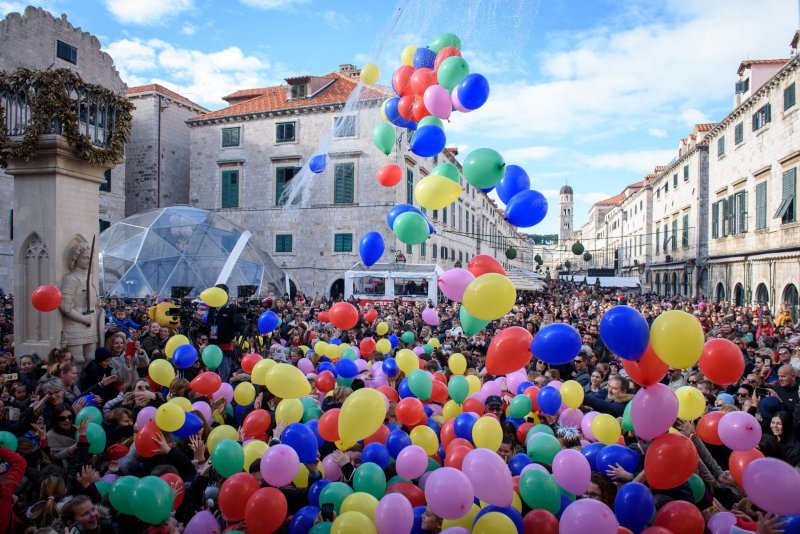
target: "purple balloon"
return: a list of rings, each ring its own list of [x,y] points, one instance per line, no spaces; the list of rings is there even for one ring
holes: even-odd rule
[[[424,449],[417,445],[411,445],[403,448],[398,455],[396,459],[396,471],[399,476],[411,480],[420,477],[425,471],[428,465],[428,458]]]
[[[299,370],[306,374],[314,372],[314,365],[309,359],[304,357],[298,361],[297,366]]]
[[[149,421],[154,421],[157,410],[154,406],[146,406],[140,410],[140,411],[137,415],[136,422],[139,429],[142,429]]]
[[[579,499],[568,505],[562,514],[559,523],[559,534],[584,534],[588,532],[595,534],[617,534],[619,525],[613,512],[605,503],[592,499]]]
[[[204,510],[194,515],[190,521],[187,524],[184,530],[184,534],[219,534],[221,531],[219,524],[211,512]]]
[[[233,400],[233,388],[230,383],[223,382],[220,387],[212,396],[212,401],[217,401],[221,397],[225,398],[229,405]]]
[[[481,389],[481,393],[483,393],[485,397],[494,396],[501,396],[502,392],[500,386],[496,381],[492,380],[484,383]]]
[[[431,471],[427,472],[426,472],[421,476],[419,478],[417,485],[424,491],[427,480],[430,475]]]
[[[550,474],[548,470],[543,466],[539,464],[535,463],[530,463],[532,464],[528,464],[520,471],[520,476],[527,471],[533,469],[533,470],[537,470]]]
[[[446,519],[459,519],[468,513],[473,504],[474,491],[471,483],[465,474],[455,468],[443,467],[433,471],[426,482],[425,495],[428,508],[439,517]]]
[[[118,475],[112,474],[114,473],[108,473],[99,479],[102,481],[104,481],[108,483],[113,485],[114,482],[119,478]]]
[[[746,451],[755,448],[760,442],[762,435],[762,429],[756,418],[746,412],[740,411],[726,413],[720,420],[718,426],[718,430],[719,436],[725,446],[733,450],[740,451]]]
[[[652,440],[668,431],[677,418],[679,406],[678,401],[673,389],[666,385],[658,383],[652,386],[644,388],[637,392],[632,402],[630,414],[635,433],[640,438],[646,440]]]
[[[793,466],[786,462],[775,458],[760,458],[751,462],[745,469],[743,475],[743,487],[747,495],[754,504],[764,510],[779,515],[786,516],[800,514],[800,501],[795,493],[800,486],[800,475]]]
[[[512,475],[505,461],[496,452],[483,448],[472,449],[464,458],[461,470],[471,483],[476,497],[492,505],[503,507],[507,507],[511,505],[514,493]]]
[[[731,527],[736,524],[736,516],[730,512],[718,512],[709,519],[707,523],[707,527],[711,534],[729,534]]]
[[[340,466],[333,461],[331,453],[322,460],[322,462],[324,473],[324,478],[328,480],[334,481],[338,481],[342,476],[342,472]]]
[[[432,326],[435,326],[439,324],[439,317],[435,309],[429,307],[424,309],[422,313],[422,318],[425,323]]]
[[[203,401],[197,401],[192,404],[192,410],[200,412],[206,423],[210,424],[213,422],[212,415],[212,411],[210,406],[207,402]]]
[[[587,459],[578,450],[572,449],[564,449],[557,453],[553,461],[552,468],[554,477],[557,484],[562,488],[568,492],[577,495],[583,495],[588,489],[591,477],[591,468]]]
[[[420,356],[426,352],[422,346],[417,346],[412,349],[414,353],[418,356]]]
[[[375,509],[374,520],[375,525],[381,534],[407,534],[413,529],[414,517],[413,508],[411,504],[405,496],[399,493],[390,493],[383,496],[378,503]]]
[[[580,427],[584,414],[578,409],[567,408],[560,413],[559,419],[559,423],[563,426],[567,426],[571,427],[580,428]]]
[[[470,532],[469,530],[463,527],[459,526],[453,526],[441,531],[441,534],[469,534]]]
[[[467,269],[459,268],[454,268],[443,273],[438,280],[438,285],[443,294],[449,299],[457,302],[461,302],[464,293],[467,287],[476,277]]]
[[[263,479],[272,486],[279,487],[285,486],[292,482],[297,474],[299,467],[299,458],[297,452],[287,445],[281,444],[272,446],[265,452],[260,464],[260,469]]]
[[[458,94],[458,85],[452,90],[451,97],[453,103],[453,107],[458,111],[462,113],[468,113],[473,110],[464,107],[460,101]]]
[[[451,96],[447,89],[439,85],[430,85],[425,91],[423,95],[423,101],[427,110],[433,115],[443,120],[449,119],[453,109]]]
[[[594,442],[596,439],[591,430],[591,424],[593,420],[599,413],[595,411],[592,411],[585,414],[582,419],[580,427],[583,434],[587,439]]]

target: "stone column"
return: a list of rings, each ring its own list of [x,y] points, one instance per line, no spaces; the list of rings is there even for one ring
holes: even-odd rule
[[[44,358],[51,349],[66,346],[62,331],[65,322],[59,310],[44,313],[32,308],[30,297],[35,288],[43,284],[51,284],[61,287],[63,278],[70,270],[70,254],[77,243],[91,243],[94,236],[99,233],[99,185],[105,182],[104,175],[107,167],[94,167],[79,157],[63,136],[57,135],[40,135],[36,156],[27,161],[17,158],[10,160],[6,172],[14,178],[14,235],[13,246],[14,268],[13,292],[15,297],[15,346],[17,355],[35,353]],[[93,297],[96,300],[97,282],[97,251],[92,261]],[[75,308],[82,313],[86,311],[85,292],[83,288]],[[103,318],[98,316],[94,318],[93,329],[96,333]]]

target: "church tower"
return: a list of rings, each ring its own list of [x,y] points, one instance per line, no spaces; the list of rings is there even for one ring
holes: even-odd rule
[[[573,190],[569,185],[565,184],[560,190],[560,204],[559,227],[559,243],[565,243],[569,238],[573,229]]]

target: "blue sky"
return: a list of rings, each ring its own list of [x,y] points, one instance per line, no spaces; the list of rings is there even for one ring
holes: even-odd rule
[[[381,83],[389,84],[392,69],[399,65],[399,51],[408,44],[424,45],[448,30],[462,36],[464,53],[473,71],[485,74],[493,87],[488,103],[470,114],[455,116],[447,127],[448,142],[465,152],[485,145],[502,151],[508,163],[522,164],[532,178],[533,186],[546,194],[552,210],[544,222],[529,231],[541,233],[557,232],[557,191],[567,179],[576,192],[576,228],[585,222],[590,204],[614,194],[673,157],[680,139],[690,133],[695,122],[715,122],[731,111],[736,70],[741,60],[788,57],[789,41],[798,24],[798,5],[792,0],[652,0],[399,0],[360,1],[346,0],[49,0],[34,2],[57,15],[65,12],[72,23],[98,36],[129,85],[159,82],[210,108],[222,107],[221,96],[237,89],[275,84],[294,74],[323,74],[337,69],[339,64],[377,62],[382,68]],[[26,2],[0,0],[0,15],[25,8]]]

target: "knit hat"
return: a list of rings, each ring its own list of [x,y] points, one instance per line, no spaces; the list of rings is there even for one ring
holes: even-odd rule
[[[119,443],[111,445],[106,449],[104,457],[106,461],[115,461],[127,455],[129,451],[129,448]]]
[[[728,405],[733,405],[734,403],[734,399],[732,395],[727,393],[720,393],[716,398],[722,400],[723,404]]]
[[[107,349],[103,347],[95,349],[95,356],[94,358],[97,363],[102,363],[102,362],[113,358],[112,353]]]
[[[778,398],[769,396],[760,399],[758,406],[758,410],[764,419],[771,420],[777,412],[781,411],[781,402]]]

